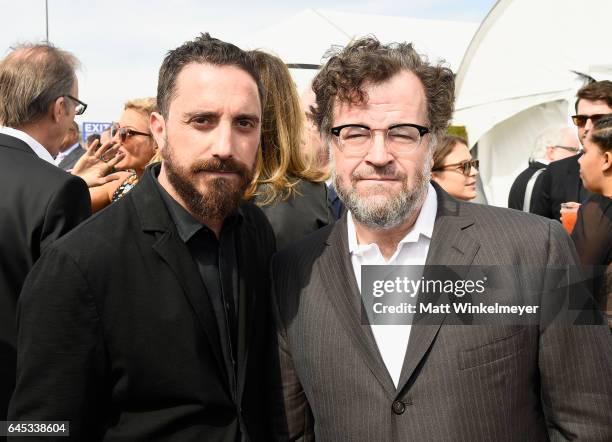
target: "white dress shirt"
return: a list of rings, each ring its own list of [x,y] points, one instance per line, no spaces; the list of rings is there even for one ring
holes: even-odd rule
[[[359,244],[357,238],[353,217],[351,212],[347,217],[348,241],[352,264],[359,288],[361,291],[361,265],[419,265],[424,266],[427,258],[437,210],[437,198],[435,190],[431,184],[429,184],[426,198],[414,226],[399,243],[393,256],[386,262],[377,244]],[[380,354],[396,387],[398,384],[408,344],[411,329],[411,325],[371,325],[372,332],[378,346]]]
[[[12,136],[21,140],[27,144],[35,153],[38,157],[54,165],[55,165],[54,159],[44,146],[28,134],[22,131],[9,127],[0,126],[0,133],[7,135]]]

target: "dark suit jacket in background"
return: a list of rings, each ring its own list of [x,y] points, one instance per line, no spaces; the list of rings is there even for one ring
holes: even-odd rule
[[[73,168],[76,163],[80,158],[86,151],[84,150],[80,144],[72,152],[59,163],[58,167],[64,170],[69,170]]]
[[[339,220],[346,210],[344,204],[340,199],[337,193],[333,184],[327,185],[328,193],[328,200],[335,220]]]
[[[277,440],[320,441],[538,441],[575,439],[601,442],[612,440],[610,413],[612,406],[612,342],[607,328],[602,325],[546,327],[513,325],[413,325],[399,382],[396,388],[379,353],[370,326],[361,322],[361,301],[350,258],[345,216],[334,225],[321,229],[294,246],[275,256],[272,267],[274,286],[273,307],[278,329],[278,351],[273,355],[271,368],[274,416]],[[560,224],[521,212],[456,201],[435,185],[438,196],[438,210],[426,264],[467,266],[514,265],[519,272],[516,284],[526,281],[541,285],[541,269],[577,263],[577,258],[572,243]]]
[[[513,183],[510,190],[508,200],[508,208],[519,210],[523,211],[526,188],[528,182],[537,171],[547,167],[546,165],[538,161],[531,161],[526,169],[519,174]],[[533,204],[534,196],[533,190],[532,192],[530,208]]]
[[[539,215],[552,219],[560,220],[560,211],[561,203],[568,202],[585,203],[592,194],[583,187],[579,172],[580,167],[578,161],[580,155],[575,155],[551,163],[541,175],[537,179],[533,190],[531,207],[530,212]]]
[[[39,158],[25,142],[11,136],[0,134],[0,420],[6,420],[9,399],[14,387],[16,355],[16,337],[17,331],[15,319],[17,300],[27,274],[44,249],[89,216],[91,212],[89,192],[84,181]]]
[[[238,321],[244,329],[239,332],[236,387],[230,387],[228,365],[220,340],[211,298],[219,293],[208,293],[187,246],[181,239],[156,185],[151,169],[147,169],[137,186],[124,197],[95,216],[51,247],[35,266],[24,287],[20,302],[17,386],[9,414],[13,420],[70,420],[70,434],[73,440],[84,441],[109,440],[149,441],[234,441],[239,431],[248,432],[252,441],[267,441],[263,375],[269,286],[268,269],[274,246],[273,232],[261,211],[249,202],[241,206],[244,217],[235,235],[240,299]]]
[[[285,200],[266,205],[261,207],[271,224],[275,234],[277,249],[281,250],[289,245],[294,243],[309,234],[335,221],[327,196],[327,188],[325,183],[317,183],[301,180],[296,189],[297,193]]]

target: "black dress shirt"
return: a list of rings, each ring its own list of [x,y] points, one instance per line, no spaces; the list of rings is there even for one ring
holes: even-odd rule
[[[242,221],[240,209],[225,219],[218,239],[214,232],[197,220],[184,208],[156,181],[163,200],[177,229],[180,238],[187,246],[196,264],[203,283],[209,293],[212,303],[229,376],[235,395],[236,391],[236,376],[238,352],[238,323],[237,319],[239,304],[239,290],[235,231]]]

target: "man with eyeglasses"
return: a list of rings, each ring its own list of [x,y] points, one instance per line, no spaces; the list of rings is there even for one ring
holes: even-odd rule
[[[460,318],[444,312],[450,304],[437,304],[443,298],[424,293],[404,296],[411,288],[394,271],[415,271],[414,284],[429,278],[438,266],[447,267],[449,281],[478,273],[481,266],[491,266],[507,277],[490,283],[501,288],[503,302],[518,306],[529,293],[521,287],[550,288],[553,282],[542,279],[548,268],[577,264],[572,242],[558,223],[526,213],[455,200],[430,179],[433,152],[453,113],[454,75],[448,68],[430,64],[407,43],[384,45],[371,36],[353,41],[344,49],[334,51],[312,83],[317,99],[315,121],[330,150],[333,181],[348,211],[334,224],[323,228],[273,257],[272,270],[276,344],[271,355],[271,403],[275,440],[375,441],[500,440],[612,440],[608,411],[612,406],[612,342],[600,316],[594,315],[595,326],[549,326],[501,322],[493,315],[491,324],[473,316]],[[399,296],[399,304],[383,304],[387,296]],[[447,296],[464,296],[457,287]],[[410,313],[420,304],[426,310]]]
[[[58,153],[64,137],[80,110],[78,97],[78,84],[75,72],[77,61],[74,56],[49,44],[26,44],[15,47],[0,63],[0,366],[0,421],[6,420],[9,399],[14,387],[16,358],[16,342],[17,328],[15,315],[17,300],[26,276],[43,251],[58,238],[69,231],[90,215],[90,201],[87,186],[80,178],[70,175],[55,165],[54,158]]]
[[[561,204],[567,202],[585,203],[592,194],[584,188],[580,177],[578,160],[581,155],[575,155],[568,158],[553,162],[538,178],[534,187],[531,212],[549,218],[559,220]],[[577,129],[579,139],[582,144],[588,132],[592,129],[594,121],[612,113],[612,82],[606,80],[591,83],[581,88],[576,94],[577,100],[575,106],[576,114],[571,117]]]
[[[537,180],[541,173],[543,173],[548,165],[554,162],[577,154],[580,149],[580,144],[574,129],[567,127],[555,127],[546,128],[537,138],[535,142],[535,147],[529,161],[528,167],[518,175],[511,187],[508,199],[508,207],[514,209],[529,212],[534,195],[533,191]]]

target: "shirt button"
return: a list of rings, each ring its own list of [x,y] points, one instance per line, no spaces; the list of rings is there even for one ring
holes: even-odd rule
[[[392,405],[392,410],[394,414],[400,415],[404,413],[406,407],[404,403],[400,401],[394,401]]]

